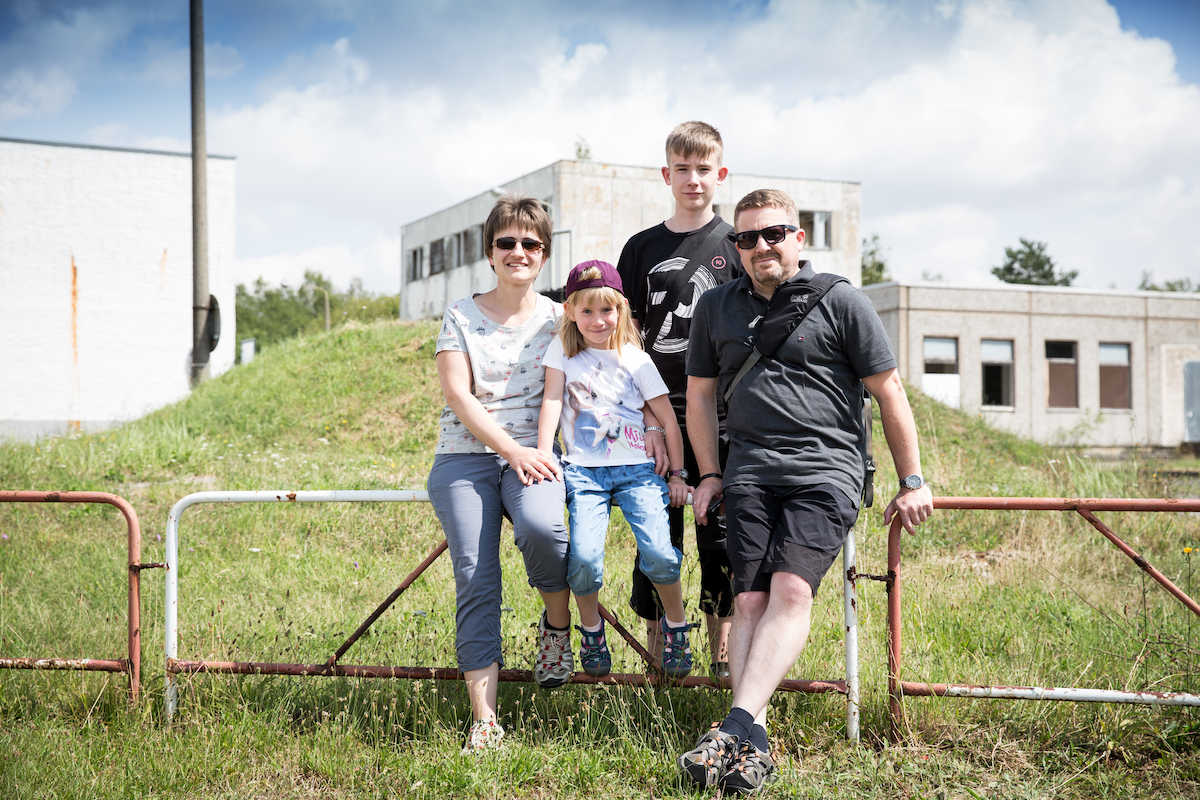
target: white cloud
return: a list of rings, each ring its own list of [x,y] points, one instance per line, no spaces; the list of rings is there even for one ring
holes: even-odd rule
[[[396,36],[382,36],[357,2],[338,6],[340,16],[361,22],[362,31],[293,53],[258,83],[255,101],[209,108],[209,148],[239,157],[239,251],[246,269],[276,280],[317,267],[343,285],[360,274],[369,290],[396,291],[399,225],[571,154],[577,136],[585,136],[597,160],[657,166],[666,132],[681,119],[704,118],[723,130],[727,165],[740,172],[861,180],[864,188],[863,232],[879,232],[900,277],[917,278],[926,271],[982,283],[1020,236],[1045,241],[1061,267],[1080,270],[1081,285],[1134,287],[1145,267],[1161,278],[1200,274],[1200,242],[1194,222],[1200,210],[1200,88],[1179,81],[1169,45],[1121,30],[1115,11],[1100,0],[973,0],[909,3],[782,0],[749,10],[728,27],[689,17],[668,33],[654,20],[616,13],[595,23],[597,41],[571,43],[561,36],[570,12],[529,16],[518,49],[475,47],[502,18],[489,9],[462,21],[460,41],[418,15]],[[103,127],[92,132],[150,146],[127,130]],[[230,46],[226,68],[247,79],[239,53]]]
[[[53,67],[38,74],[28,68],[21,68],[0,82],[0,125],[22,117],[43,117],[58,113],[70,103],[76,92],[76,84],[63,70]]]

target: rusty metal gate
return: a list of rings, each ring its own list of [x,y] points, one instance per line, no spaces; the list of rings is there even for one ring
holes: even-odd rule
[[[1062,687],[989,686],[965,684],[934,684],[901,680],[902,661],[901,566],[901,528],[898,519],[892,523],[889,533],[887,586],[889,715],[892,736],[897,738],[903,719],[903,696],[924,696],[1071,701],[1186,706],[1200,706],[1200,695],[1178,692],[1135,692]],[[1200,617],[1200,605],[1136,552],[1096,516],[1094,512],[1200,512],[1200,500],[1156,499],[1113,499],[934,497],[934,508],[949,510],[975,510],[1074,511],[1084,518],[1099,532],[1188,609]]]
[[[178,704],[178,676],[182,674],[208,673],[227,674],[262,674],[462,680],[462,673],[456,668],[352,665],[340,664],[340,659],[381,614],[448,548],[445,540],[434,546],[426,557],[335,652],[326,662],[318,664],[198,661],[182,661],[177,658],[179,545],[179,525],[182,514],[192,505],[210,503],[419,502],[429,502],[426,491],[350,490],[346,491],[215,491],[194,493],[179,500],[169,514],[166,535],[166,591],[165,614],[166,689],[165,710],[168,721],[172,719]],[[847,680],[783,680],[780,690],[814,693],[840,693],[847,697],[847,738],[858,739],[857,611],[854,577],[854,538],[851,530],[843,550],[846,623],[846,656]],[[625,685],[718,686],[712,679],[698,676],[675,680],[664,678],[647,651],[610,611],[601,606],[601,615],[647,663],[648,674],[611,674],[600,679],[579,672],[572,674],[571,683]],[[532,670],[500,670],[500,681],[532,682]]]
[[[63,670],[80,670],[127,673],[129,677],[131,702],[136,702],[140,688],[141,660],[140,603],[140,573],[143,569],[164,567],[161,563],[141,564],[141,536],[137,513],[126,499],[116,495],[102,492],[78,492],[0,491],[0,502],[25,503],[79,503],[112,505],[121,511],[127,523],[128,533],[127,557],[128,579],[128,657],[124,659],[54,658],[0,658],[0,668],[12,669]]]

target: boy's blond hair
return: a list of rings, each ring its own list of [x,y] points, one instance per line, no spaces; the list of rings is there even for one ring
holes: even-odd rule
[[[620,356],[623,345],[629,345],[641,350],[641,336],[633,326],[631,313],[628,303],[623,294],[614,288],[604,286],[579,289],[566,298],[565,305],[573,308],[596,301],[603,305],[610,305],[618,308],[618,320],[610,338],[614,350]],[[566,357],[573,357],[589,346],[574,320],[565,313],[559,318],[558,331]],[[592,266],[579,275],[583,280],[591,280],[599,278],[601,274],[598,268]]]
[[[714,156],[717,166],[721,165],[723,157],[723,143],[720,135],[715,127],[700,121],[689,121],[680,124],[671,132],[666,141],[666,149],[667,165],[670,166],[672,153],[685,159],[695,157],[704,158],[710,156]]]

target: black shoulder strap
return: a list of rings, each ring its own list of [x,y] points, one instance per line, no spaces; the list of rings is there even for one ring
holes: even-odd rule
[[[753,345],[753,350],[725,391],[724,398],[727,403],[738,385],[751,368],[763,357],[771,357],[791,335],[811,310],[817,307],[825,295],[838,283],[848,279],[832,273],[817,273],[809,282],[780,286],[772,296],[764,313],[758,320],[748,341]]]
[[[723,237],[732,230],[732,226],[723,220],[719,220],[681,271],[676,274],[661,304],[656,304],[648,315],[643,330],[645,335],[644,350],[650,352],[668,313],[674,310],[681,294],[700,265],[708,260]]]

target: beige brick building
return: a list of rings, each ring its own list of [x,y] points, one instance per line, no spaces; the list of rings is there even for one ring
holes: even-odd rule
[[[976,288],[937,283],[905,284],[893,282],[868,286],[865,290],[883,320],[905,380],[951,406],[984,417],[992,426],[1043,442],[1108,447],[1150,446],[1174,448],[1185,442],[1200,442],[1200,294],[1145,292],[1013,285],[991,288]]]
[[[559,161],[402,227],[401,319],[439,317],[449,302],[494,287],[494,276],[483,254],[482,226],[500,190],[526,194],[540,199],[554,222],[553,254],[535,286],[540,292],[562,288],[573,264],[589,259],[603,259],[615,264],[628,237],[672,215],[674,202],[658,168],[613,165],[590,161]],[[757,188],[776,188],[788,192],[797,204],[806,233],[805,255],[819,271],[839,273],[859,285],[861,260],[859,222],[861,191],[858,183],[733,174],[716,191],[714,204],[719,215],[732,222],[732,212],[739,198]]]

